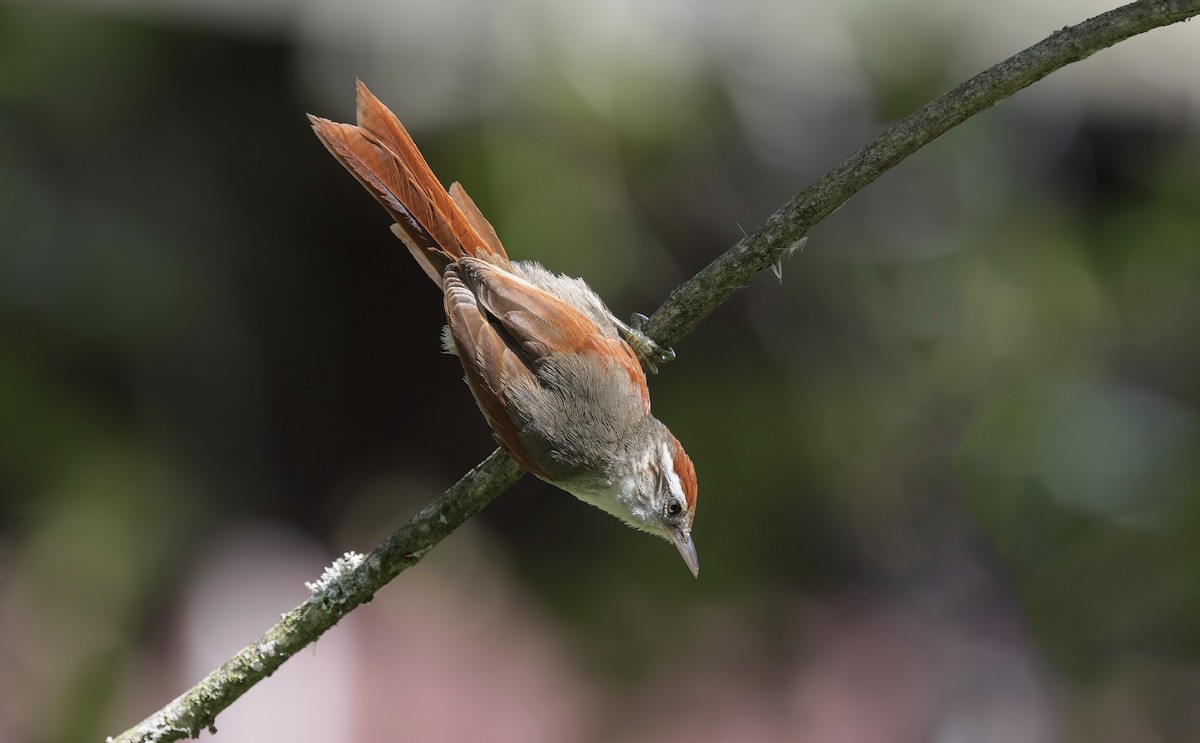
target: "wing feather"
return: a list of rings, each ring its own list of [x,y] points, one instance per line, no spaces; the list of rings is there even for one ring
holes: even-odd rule
[[[507,410],[507,389],[516,384],[536,385],[534,374],[490,318],[473,293],[453,267],[445,272],[442,283],[445,294],[445,309],[457,354],[462,362],[467,383],[500,444],[524,466],[536,475],[544,477],[545,473],[524,456],[517,429]]]
[[[593,353],[617,363],[626,373],[633,391],[640,397],[648,414],[650,406],[645,374],[636,356],[627,343],[600,330],[591,319],[565,301],[500,268],[478,259],[465,258],[459,261],[455,269],[473,293],[479,306],[498,322],[519,350],[524,360],[536,372],[552,355]]]

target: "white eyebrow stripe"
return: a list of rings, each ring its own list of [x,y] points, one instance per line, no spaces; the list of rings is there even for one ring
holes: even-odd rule
[[[667,443],[663,443],[661,447],[661,462],[662,470],[665,474],[667,480],[670,493],[680,499],[681,502],[686,503],[686,499],[680,478],[675,470],[673,453],[670,447]]]

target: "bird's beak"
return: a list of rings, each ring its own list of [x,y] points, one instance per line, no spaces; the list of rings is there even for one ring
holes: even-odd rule
[[[672,529],[670,532],[672,542],[674,543],[687,566],[690,570],[694,577],[698,577],[699,566],[697,553],[690,532],[682,529]]]

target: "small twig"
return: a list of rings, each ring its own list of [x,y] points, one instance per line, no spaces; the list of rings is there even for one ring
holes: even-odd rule
[[[818,222],[883,173],[951,128],[1056,70],[1139,33],[1187,19],[1200,13],[1200,0],[1141,0],[1056,32],[1043,41],[985,71],[905,118],[784,205],[759,227],[691,279],[675,289],[646,325],[647,334],[665,348],[672,346],[751,277],[785,258]],[[216,716],[253,685],[275,671],[288,658],[320,636],[357,605],[367,601],[392,578],[421,559],[425,553],[522,476],[523,470],[505,453],[496,451],[368,555],[356,568],[330,577],[315,596],[291,611],[261,637],[157,713],[111,741],[169,741],[198,736],[202,729],[212,730]]]

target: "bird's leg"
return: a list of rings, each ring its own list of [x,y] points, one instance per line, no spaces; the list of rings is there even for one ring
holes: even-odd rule
[[[657,364],[666,363],[675,359],[676,355],[673,349],[662,347],[646,335],[643,330],[649,318],[642,313],[636,313],[631,317],[631,322],[627,324],[614,317],[613,320],[618,329],[620,334],[651,373],[658,374]]]

